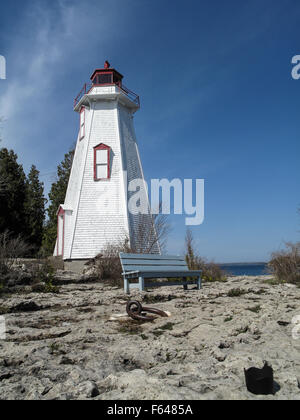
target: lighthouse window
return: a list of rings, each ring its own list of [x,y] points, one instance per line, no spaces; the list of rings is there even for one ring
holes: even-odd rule
[[[95,149],[95,153],[94,160],[95,158],[94,167],[94,176],[95,180],[105,179],[109,178],[109,152],[110,148],[109,147],[104,145],[101,145],[96,148]]]
[[[98,83],[101,84],[108,84],[112,83],[112,74],[99,74],[98,77]]]
[[[96,85],[100,85],[111,84],[113,83],[113,73],[99,73],[95,75],[95,76],[92,80],[92,84]]]
[[[80,112],[80,139],[82,139],[85,135],[85,109],[83,106]]]

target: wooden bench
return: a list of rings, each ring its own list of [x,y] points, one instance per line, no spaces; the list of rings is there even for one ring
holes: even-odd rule
[[[176,285],[182,285],[186,291],[189,284],[197,284],[197,289],[201,289],[201,271],[194,271],[189,270],[184,257],[178,256],[163,256],[155,254],[134,254],[120,253],[119,255],[123,271],[122,275],[124,279],[124,285],[125,293],[130,294],[130,288],[139,288],[140,291],[144,291],[145,288],[154,287]],[[173,281],[150,283],[146,280],[156,278],[181,278],[182,282],[171,282]],[[138,279],[138,283],[129,283],[133,279]],[[190,278],[195,278],[195,280],[187,280]]]

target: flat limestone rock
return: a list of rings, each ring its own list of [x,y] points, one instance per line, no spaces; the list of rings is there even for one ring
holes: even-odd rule
[[[168,313],[168,317],[158,317],[151,322],[133,321],[126,313],[127,297],[123,290],[98,283],[74,283],[67,281],[68,273],[60,273],[65,279],[58,294],[27,291],[0,297],[0,307],[5,321],[6,339],[0,341],[0,399],[54,400],[83,399],[155,399],[175,400],[258,399],[300,399],[300,289],[289,285],[272,285],[265,283],[266,277],[251,277],[247,276],[230,278],[224,283],[204,283],[202,290],[184,290],[180,287],[164,287],[146,292],[133,291],[129,299],[141,301],[142,305],[154,307]],[[276,383],[276,394],[267,396],[257,396],[248,392],[245,385],[244,370],[252,366],[262,367],[266,359],[272,366]]]

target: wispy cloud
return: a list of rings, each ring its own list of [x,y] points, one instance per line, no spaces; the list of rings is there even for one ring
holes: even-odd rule
[[[109,28],[117,22],[122,27],[121,17],[116,13],[116,4],[112,1],[109,8],[105,7],[105,3],[94,0],[86,2],[60,0],[49,3],[38,1],[30,2],[30,8],[24,8],[21,21],[16,26],[16,30],[12,29],[10,43],[7,56],[8,68],[7,80],[0,87],[0,114],[5,120],[3,131],[3,145],[16,149],[26,167],[37,161],[42,171],[46,173],[53,170],[67,148],[74,142],[74,138],[64,139],[65,145],[61,144],[62,138],[67,131],[64,126],[65,120],[62,104],[69,103],[72,107],[72,97],[67,88],[74,90],[74,83],[70,88],[70,80],[73,67],[75,73],[87,63],[88,71],[92,71],[89,59],[93,64],[93,59],[104,59],[101,48],[105,51],[105,46],[110,36]],[[49,147],[51,152],[51,161],[49,157]],[[62,91],[62,82],[66,90]],[[93,30],[98,35],[93,37]],[[96,47],[100,54],[95,54]]]
[[[0,99],[0,110],[7,120],[17,115],[23,108],[24,102],[32,99],[46,87],[55,79],[57,72],[57,67],[65,52],[64,45],[70,35],[65,31],[62,23],[66,14],[70,13],[67,8],[60,8],[56,22],[53,26],[53,16],[48,10],[41,8],[36,2],[34,7],[29,14],[27,11],[24,15],[25,19],[21,31],[24,38],[16,37],[12,42],[9,53],[9,60],[11,72],[8,77],[7,88]]]

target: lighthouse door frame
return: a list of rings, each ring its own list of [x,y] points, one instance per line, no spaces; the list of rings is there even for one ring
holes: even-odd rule
[[[64,252],[64,241],[65,221],[65,212],[61,206],[57,215],[57,256],[62,256],[63,258]]]

